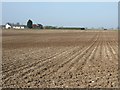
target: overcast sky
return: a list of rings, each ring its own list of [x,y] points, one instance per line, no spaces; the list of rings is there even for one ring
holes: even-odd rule
[[[22,24],[26,24],[27,20],[30,19],[34,22],[32,23],[40,23],[44,25],[62,26],[68,26],[87,27],[92,28],[90,27],[100,28],[98,27],[112,28],[116,28],[118,25],[118,3],[116,2],[73,2],[45,2],[31,2],[33,3],[27,2],[3,2],[2,5],[2,20],[3,24],[7,23],[8,22],[15,23],[19,22]]]

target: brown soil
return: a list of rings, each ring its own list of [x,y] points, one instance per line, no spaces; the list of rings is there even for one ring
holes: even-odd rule
[[[46,88],[44,87],[53,88],[59,87],[72,88],[85,88],[89,87],[93,88],[109,88],[113,87],[114,88],[118,87],[118,42],[117,37],[118,39],[117,31],[109,31],[111,30],[103,31],[93,31],[95,30],[89,31],[81,31],[75,30],[77,31],[58,30],[60,31],[54,30],[41,30],[37,31],[33,30],[3,30],[3,37],[2,46],[3,44],[2,56],[3,60],[2,60],[3,82],[3,87],[19,88],[21,87],[25,88],[29,87],[36,88]]]

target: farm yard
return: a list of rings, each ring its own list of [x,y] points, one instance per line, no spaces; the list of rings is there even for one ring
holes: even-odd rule
[[[2,67],[3,79],[2,83],[4,88],[21,88],[19,87],[26,88],[30,87],[35,88],[57,88],[61,87],[70,88],[89,88],[87,87],[94,88],[117,88],[118,86],[118,33],[116,29],[116,31],[108,30],[35,30],[3,30],[2,43],[3,50],[2,51]]]

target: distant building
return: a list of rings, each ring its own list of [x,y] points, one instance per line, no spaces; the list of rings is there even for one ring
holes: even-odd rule
[[[5,29],[11,29],[12,27],[13,26],[9,23],[8,22],[5,26]]]
[[[16,29],[24,29],[26,27],[23,25],[13,25],[13,27],[11,28]]]
[[[32,27],[33,28],[37,28],[38,27],[37,24],[33,24]]]
[[[10,28],[17,29],[24,29],[26,27],[23,25],[17,25],[8,23],[5,25],[5,29],[12,29]]]
[[[33,23],[32,28],[39,29],[43,29],[43,25],[41,24],[34,24]]]
[[[43,29],[43,25],[42,24],[38,24],[39,28]]]

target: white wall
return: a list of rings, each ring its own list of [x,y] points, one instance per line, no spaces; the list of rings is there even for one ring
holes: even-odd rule
[[[7,29],[8,29],[12,27],[8,24],[6,24],[5,27]]]
[[[13,29],[24,29],[24,26],[13,26]]]

